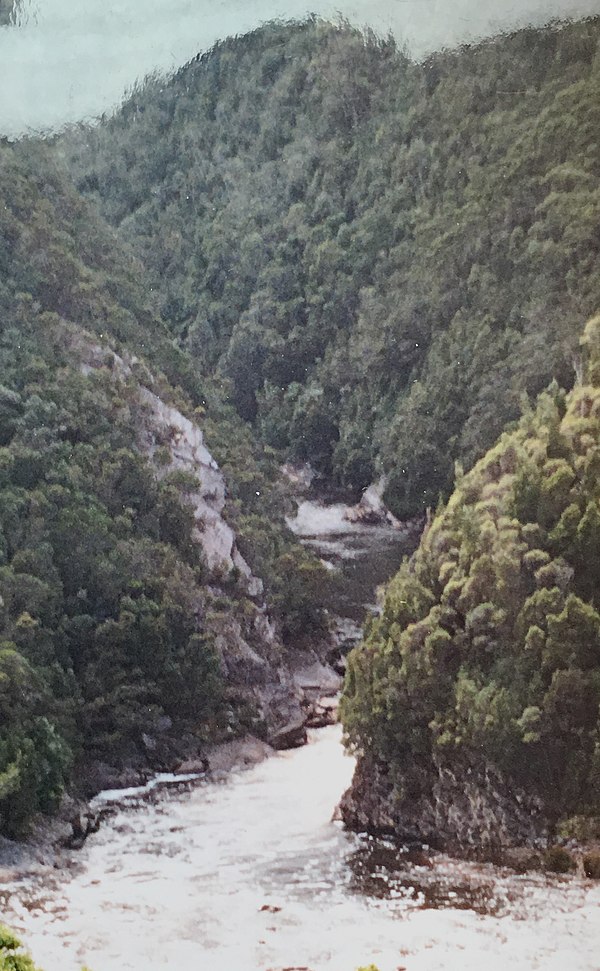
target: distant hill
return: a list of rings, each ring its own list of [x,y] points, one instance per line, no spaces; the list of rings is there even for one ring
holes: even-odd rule
[[[523,31],[413,63],[389,42],[317,21],[268,26],[246,37],[223,42],[167,80],[156,79],[138,90],[116,116],[94,129],[75,132],[59,143],[81,190],[95,201],[123,239],[131,243],[149,272],[164,323],[190,353],[200,374],[217,373],[230,381],[231,397],[240,415],[252,422],[262,439],[297,460],[308,460],[331,482],[358,491],[382,472],[387,475],[387,499],[397,516],[412,516],[450,492],[456,459],[469,469],[507,424],[555,377],[564,388],[574,382],[573,358],[582,324],[600,306],[599,245],[600,19]]]

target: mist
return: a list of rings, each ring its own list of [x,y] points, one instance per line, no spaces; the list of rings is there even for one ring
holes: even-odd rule
[[[467,42],[524,24],[541,25],[554,18],[573,18],[600,12],[600,0],[374,0],[195,0],[113,0],[100,7],[95,0],[32,0],[22,5],[14,26],[0,27],[0,134],[13,138],[24,134],[51,131],[82,120],[90,120],[115,109],[132,87],[153,72],[168,73],[228,35],[244,33],[273,18],[301,18],[311,12],[329,18],[344,17],[356,25],[369,27],[381,34],[391,33],[417,58],[435,49]]]

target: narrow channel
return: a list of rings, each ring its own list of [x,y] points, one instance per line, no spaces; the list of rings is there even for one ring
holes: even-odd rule
[[[600,888],[579,879],[516,874],[494,867],[405,852],[387,842],[345,832],[333,818],[336,805],[352,777],[353,759],[343,750],[339,725],[310,733],[309,744],[214,782],[125,804],[73,857],[72,868],[51,877],[43,869],[3,888],[5,919],[22,933],[36,961],[48,971],[145,971],[350,971],[373,963],[382,971],[439,971],[443,968],[465,971],[532,971],[598,971]],[[338,509],[301,507],[297,532],[344,576],[354,578],[356,586],[341,586],[337,608],[341,616],[356,624],[363,609],[353,591],[361,588],[368,571],[371,593],[397,566],[405,549],[394,531],[348,524]]]

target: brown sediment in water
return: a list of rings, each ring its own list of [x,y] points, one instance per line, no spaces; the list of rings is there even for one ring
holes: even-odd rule
[[[83,963],[102,971],[165,971],[177,967],[210,966],[211,971],[259,971],[304,966],[325,971],[342,971],[373,962],[383,971],[393,971],[402,963],[411,971],[437,971],[441,967],[494,971],[528,971],[535,967],[576,971],[596,971],[600,934],[600,885],[574,877],[556,877],[541,873],[521,875],[494,866],[404,850],[387,841],[347,834],[330,816],[353,771],[353,760],[343,752],[339,725],[310,734],[310,744],[189,791],[165,792],[154,801],[119,808],[106,826],[88,840],[73,871],[39,875],[6,887],[5,918],[23,933],[37,961],[49,971],[78,971]]]
[[[597,971],[600,942],[600,885],[576,875],[556,876],[543,872],[519,873],[504,867],[406,848],[388,839],[346,832],[331,816],[352,776],[355,761],[342,750],[340,725],[309,732],[309,745],[262,760],[268,750],[239,743],[209,754],[212,783],[205,779],[153,791],[149,797],[114,806],[114,813],[62,870],[39,867],[29,875],[3,882],[3,914],[22,934],[45,971],[79,971],[83,963],[98,971],[171,971],[175,967],[210,967],[212,971],[260,971],[307,967],[317,971],[342,971],[373,963],[382,971],[439,971],[440,967],[465,971],[533,971]],[[361,607],[356,595],[380,539],[379,528],[355,527],[345,537],[315,538],[343,567],[352,564],[352,592],[345,603],[349,623]],[[245,761],[248,771],[235,770]],[[402,553],[391,549],[390,560]]]

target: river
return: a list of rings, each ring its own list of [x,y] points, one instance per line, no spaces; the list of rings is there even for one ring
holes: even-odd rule
[[[376,609],[377,589],[396,572],[404,556],[414,550],[416,540],[413,533],[411,538],[403,532],[386,525],[367,525],[349,521],[346,516],[350,508],[341,503],[327,504],[306,500],[299,504],[297,515],[289,524],[294,532],[305,545],[318,555],[329,568],[336,573],[337,579],[329,604],[331,611],[344,619],[362,625],[366,612]]]
[[[348,971],[373,962],[382,971],[452,971],[531,971],[597,971],[600,967],[600,887],[582,879],[515,874],[495,867],[400,851],[388,842],[346,833],[331,816],[353,773],[353,759],[343,751],[339,725],[314,732],[305,748],[276,755],[254,767],[176,791],[154,791],[148,799],[130,798],[87,842],[66,870],[39,873],[3,887],[4,918],[20,931],[44,971],[80,971],[83,964],[96,971]],[[362,527],[347,528],[337,513],[310,506],[303,511],[313,525],[298,531],[354,578],[364,565],[372,591],[378,580],[374,564],[401,559],[405,541]],[[356,598],[346,592],[346,617],[355,615]],[[315,528],[315,517],[322,515],[322,533]]]

